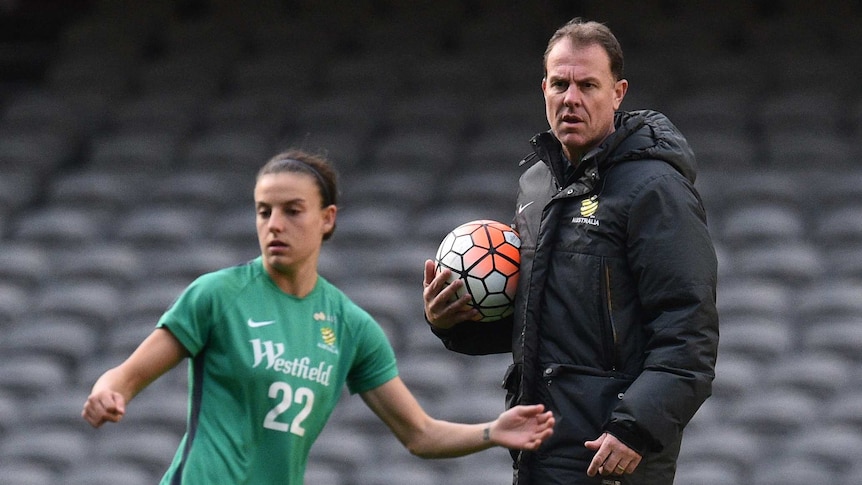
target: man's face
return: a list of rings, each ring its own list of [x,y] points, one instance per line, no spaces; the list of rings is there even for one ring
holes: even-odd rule
[[[547,58],[546,76],[541,83],[546,105],[546,114],[551,130],[562,144],[564,153],[570,161],[576,162],[588,151],[596,146],[614,131],[614,112],[618,109],[627,89],[627,80],[615,81],[610,69],[610,60],[604,49],[598,44],[576,46],[568,39],[563,38],[553,46]]]

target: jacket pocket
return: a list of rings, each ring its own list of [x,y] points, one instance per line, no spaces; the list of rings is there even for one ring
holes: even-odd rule
[[[544,367],[538,392],[539,400],[552,410],[557,420],[554,433],[539,451],[544,454],[552,455],[589,457],[593,454],[583,446],[584,442],[598,438],[604,430],[613,410],[617,405],[632,382],[632,378],[621,374],[577,366],[553,364]]]
[[[616,371],[620,366],[619,343],[618,334],[614,317],[613,295],[611,281],[612,274],[609,263],[602,257],[601,266],[601,313],[604,324],[602,330],[602,339],[604,351],[606,369]]]
[[[516,405],[519,403],[521,396],[521,383],[522,369],[523,365],[519,363],[512,363],[507,369],[501,384],[501,387],[507,391],[505,403],[507,409]]]

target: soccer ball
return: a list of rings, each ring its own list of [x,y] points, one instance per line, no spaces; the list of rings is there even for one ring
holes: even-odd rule
[[[462,297],[466,291],[472,296],[471,305],[479,311],[482,317],[479,321],[488,322],[498,320],[511,314],[514,308],[514,299],[518,283],[520,258],[519,250],[521,242],[519,235],[508,225],[492,220],[477,220],[462,224],[454,229],[443,239],[436,253],[436,272],[440,273],[445,267],[453,271],[448,283],[453,283],[458,277],[466,283],[458,292],[457,297]]]

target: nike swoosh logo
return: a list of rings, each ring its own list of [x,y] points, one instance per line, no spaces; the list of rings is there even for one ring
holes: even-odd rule
[[[247,322],[248,326],[252,328],[257,328],[266,326],[275,323],[275,321],[253,321],[253,320],[249,318]]]
[[[518,210],[518,212],[519,214],[523,212],[528,207],[534,203],[536,201],[532,201],[525,204],[519,205]]]

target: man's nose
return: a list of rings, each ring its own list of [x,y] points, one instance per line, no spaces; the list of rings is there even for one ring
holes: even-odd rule
[[[578,87],[573,83],[567,89],[564,96],[564,103],[569,106],[575,106],[580,105],[581,101],[581,93]]]

